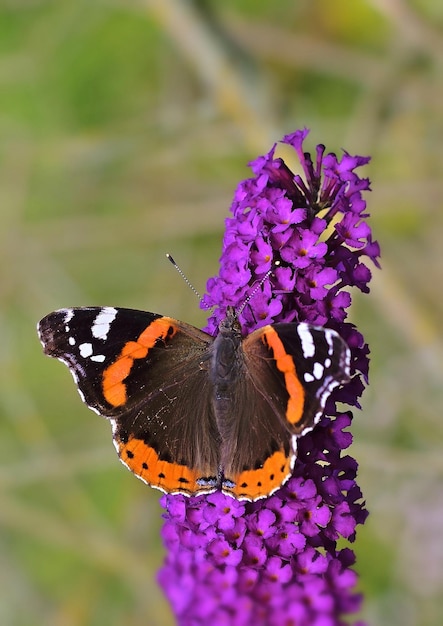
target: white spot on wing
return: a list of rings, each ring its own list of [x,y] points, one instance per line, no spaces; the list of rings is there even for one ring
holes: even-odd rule
[[[91,362],[92,361],[101,363],[105,361],[105,355],[101,354],[97,354],[99,355],[94,355],[90,357]]]
[[[307,372],[305,372],[304,377],[305,382],[312,382],[314,381],[314,377],[311,373]]]
[[[69,345],[74,346],[76,343],[76,341],[74,337],[69,337],[68,341]]]
[[[314,362],[313,374],[315,379],[319,380],[322,378],[324,371],[324,367],[321,363],[317,362],[315,364]]]
[[[106,340],[112,323],[117,315],[117,309],[110,307],[104,307],[100,312],[95,319],[93,324],[91,330],[93,337],[104,341]]]
[[[293,435],[291,439],[291,442],[293,454],[291,456],[290,463],[290,467],[291,471],[294,469],[295,463],[297,456],[297,436]]]
[[[297,331],[299,335],[301,341],[303,354],[305,358],[313,357],[315,353],[315,346],[312,334],[307,324],[302,323],[297,326]]]
[[[65,312],[64,323],[67,324],[71,321],[74,315],[74,313],[73,309],[63,309],[60,311],[64,311]]]
[[[324,329],[325,331],[325,337],[328,344],[328,353],[331,357],[332,356],[334,352],[334,339],[337,335],[335,332],[330,329]]]
[[[83,358],[87,358],[91,356],[93,353],[93,348],[91,343],[84,343],[80,345],[79,346],[79,350],[80,354]]]
[[[65,314],[64,315],[64,319],[63,319],[65,326],[65,332],[68,333],[70,332],[70,328],[69,323],[72,319],[74,315],[74,311],[71,309],[61,309],[60,312]]]

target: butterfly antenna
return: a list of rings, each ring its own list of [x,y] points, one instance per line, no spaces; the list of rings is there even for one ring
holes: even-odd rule
[[[187,277],[182,270],[175,261],[173,257],[168,253],[166,253],[166,256],[173,266],[183,279],[188,286],[192,291],[198,298],[200,302],[203,302],[203,298]]]
[[[273,272],[275,268],[280,265],[280,261],[275,261],[271,269],[267,271],[263,277],[250,293],[245,299],[241,306],[237,309],[237,317],[241,314],[244,309],[255,295],[261,288],[262,286]]]

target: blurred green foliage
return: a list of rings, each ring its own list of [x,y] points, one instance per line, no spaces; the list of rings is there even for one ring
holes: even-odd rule
[[[369,341],[373,352],[371,383],[355,421],[352,454],[360,461],[360,482],[372,514],[355,543],[361,590],[366,594],[363,617],[375,625],[438,626],[443,620],[443,504],[442,419],[442,287],[443,45],[443,5],[437,0],[416,1],[282,0],[277,4],[259,0],[127,0],[0,0],[0,376],[0,623],[9,626],[172,625],[169,609],[154,580],[162,560],[160,496],[124,471],[113,451],[108,425],[82,406],[67,370],[42,356],[34,324],[51,309],[70,305],[108,304],[153,310],[203,325],[205,317],[194,297],[163,257],[170,251],[202,292],[207,278],[217,272],[224,218],[237,182],[249,174],[245,164],[286,133],[306,125],[312,129],[309,144],[325,143],[329,150],[373,155],[368,171],[375,191],[369,199],[373,229],[383,248],[383,272],[376,272],[372,295],[355,295],[352,317]]]

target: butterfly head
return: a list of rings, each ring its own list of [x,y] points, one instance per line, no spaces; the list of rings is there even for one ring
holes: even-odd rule
[[[220,322],[219,327],[219,334],[224,335],[236,335],[241,336],[241,325],[239,321],[237,312],[233,306],[228,306],[226,310],[226,317]]]

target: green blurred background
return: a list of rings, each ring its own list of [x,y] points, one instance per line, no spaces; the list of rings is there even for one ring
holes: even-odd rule
[[[365,602],[362,616],[376,626],[436,626],[443,623],[443,512],[442,319],[443,3],[439,0],[279,0],[207,0],[0,0],[0,325],[0,625],[5,626],[167,626],[174,623],[154,577],[163,557],[159,533],[162,518],[157,495],[121,467],[113,449],[108,424],[82,406],[67,369],[43,356],[35,331],[35,322],[54,308],[86,304],[127,306],[160,312],[203,326],[205,317],[195,297],[164,258],[170,251],[202,292],[207,278],[217,272],[224,221],[237,182],[250,174],[245,164],[286,133],[307,125],[312,129],[307,146],[322,142],[330,150],[373,155],[367,172],[375,189],[368,199],[374,232],[383,248],[383,272],[376,272],[370,296],[355,294],[352,317],[373,347],[371,383],[355,421],[352,454],[360,461],[360,480],[371,514],[355,545]]]

